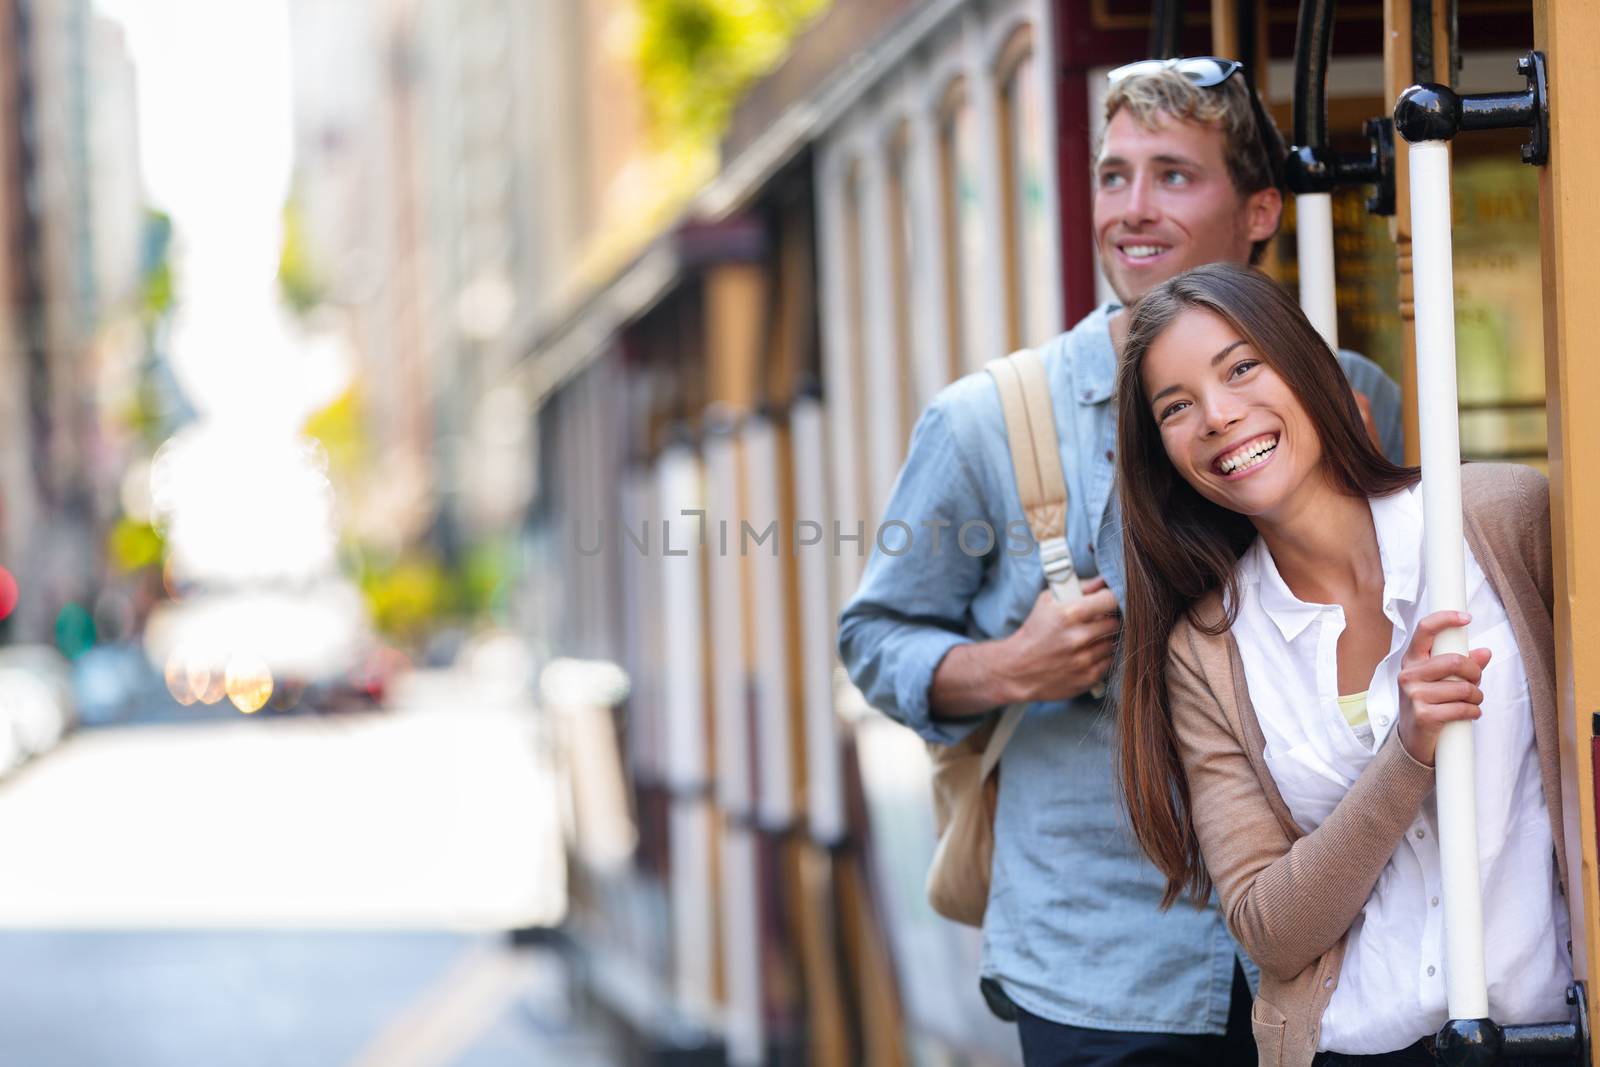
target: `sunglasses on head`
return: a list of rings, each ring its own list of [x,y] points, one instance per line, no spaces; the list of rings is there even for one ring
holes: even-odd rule
[[[1114,85],[1129,77],[1150,75],[1166,70],[1174,71],[1189,79],[1199,88],[1214,88],[1222,85],[1237,72],[1242,77],[1255,122],[1258,143],[1267,162],[1269,177],[1275,187],[1282,187],[1283,160],[1272,149],[1273,140],[1269,133],[1270,124],[1243,63],[1237,60],[1211,56],[1140,60],[1112,69],[1107,76],[1108,83]]]

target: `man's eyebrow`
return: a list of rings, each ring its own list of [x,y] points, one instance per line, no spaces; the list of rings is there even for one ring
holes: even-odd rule
[[[1149,157],[1152,162],[1169,165],[1175,165],[1199,168],[1203,165],[1197,160],[1186,156],[1168,153],[1163,153]],[[1120,156],[1108,156],[1099,160],[1096,165],[1098,169],[1112,166],[1127,166],[1130,161]]]
[[[1212,357],[1209,362],[1213,368],[1235,349],[1248,343],[1243,338],[1230,343]],[[1150,397],[1150,403],[1154,404],[1162,398],[1181,389],[1180,385],[1172,385],[1161,390]]]

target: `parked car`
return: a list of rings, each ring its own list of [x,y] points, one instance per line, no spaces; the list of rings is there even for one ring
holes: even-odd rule
[[[45,645],[20,645],[0,648],[0,776],[8,773],[30,758],[54,748],[76,722],[71,665],[58,651]]]

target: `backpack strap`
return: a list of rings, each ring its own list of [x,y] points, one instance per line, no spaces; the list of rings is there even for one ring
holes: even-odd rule
[[[1058,600],[1072,600],[1082,595],[1065,537],[1068,492],[1064,478],[1050,392],[1041,357],[1033,349],[1023,349],[1004,358],[991,361],[986,368],[996,382],[1002,405],[1018,492],[1027,522],[1039,549],[1046,581]]]
[[[1022,349],[1006,357],[988,362],[986,369],[996,383],[1002,407],[1019,498],[1031,532],[1037,544],[1046,582],[1057,601],[1070,601],[1083,596],[1065,536],[1068,493],[1061,462],[1058,437],[1048,382],[1041,357],[1034,349]],[[980,781],[991,774],[1026,711],[1023,704],[1006,707],[984,751]],[[1097,697],[1104,693],[1103,685],[1092,690]]]

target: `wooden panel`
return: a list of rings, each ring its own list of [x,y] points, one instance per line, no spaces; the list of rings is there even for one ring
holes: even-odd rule
[[[1574,963],[1581,976],[1600,950],[1600,929],[1594,910],[1597,870],[1593,764],[1587,756],[1592,714],[1600,708],[1600,422],[1585,409],[1600,392],[1600,364],[1592,358],[1593,339],[1600,334],[1600,303],[1594,300],[1593,234],[1600,231],[1600,199],[1593,195],[1593,176],[1600,167],[1600,112],[1591,105],[1600,80],[1588,51],[1600,37],[1600,9],[1589,0],[1540,0],[1535,6],[1535,40],[1550,62],[1552,158],[1541,174],[1540,198],[1549,447],[1555,580],[1558,688],[1563,714],[1563,768],[1569,806],[1579,810],[1577,825],[1569,818],[1568,855],[1581,858],[1568,898],[1574,907]],[[1594,976],[1588,976],[1591,1012],[1596,1002]]]
[[[705,285],[707,388],[709,402],[725,405],[739,412],[748,411],[756,402],[760,345],[766,309],[767,277],[761,265],[753,263],[733,263],[719,266],[707,271]]]

